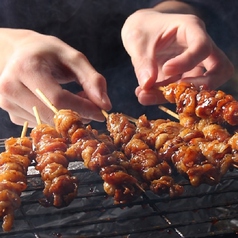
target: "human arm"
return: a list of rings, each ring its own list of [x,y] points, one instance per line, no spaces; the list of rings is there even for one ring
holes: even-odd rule
[[[108,110],[112,107],[107,94],[107,88],[105,78],[97,72],[82,53],[74,49],[56,37],[44,35],[29,30],[13,29],[2,29],[0,31],[0,47],[1,51],[0,68],[0,107],[8,112],[11,119],[15,124],[21,125],[27,120],[32,128],[36,123],[32,109],[33,105],[37,107],[43,122],[52,124],[53,114],[38,97],[35,89],[39,88],[54,105],[57,109],[66,108],[77,111],[82,117],[85,123],[91,120],[96,120],[100,121],[105,120],[100,109]],[[82,86],[83,91],[75,94],[61,88],[61,85],[72,82],[75,82]]]
[[[139,84],[136,90],[136,94],[140,103],[146,105],[163,103],[165,101],[162,95],[157,89],[160,86],[183,79],[189,80],[196,85],[205,84],[212,88],[220,86],[230,78],[234,71],[233,66],[227,57],[217,46],[208,34],[204,22],[200,17],[200,12],[192,6],[183,2],[170,0],[162,2],[151,9],[143,9],[136,12],[127,19],[122,29],[122,38],[124,46],[131,58]]]

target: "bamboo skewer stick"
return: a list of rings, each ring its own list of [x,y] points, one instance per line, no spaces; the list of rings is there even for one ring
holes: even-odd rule
[[[40,89],[37,88],[36,91],[37,93],[45,104],[56,114],[58,113],[58,110],[49,100],[40,90]]]
[[[177,114],[169,109],[161,105],[159,105],[158,108],[163,111],[170,115],[171,116],[179,120],[179,118],[178,114]],[[165,90],[163,86],[159,86],[158,89],[160,91],[164,92],[164,90]]]
[[[123,114],[123,115],[127,117],[128,120],[134,123],[137,123],[137,119],[127,115]]]
[[[128,120],[134,123],[138,122],[137,121],[137,119],[133,117],[129,116],[125,114],[123,114]],[[104,110],[102,110],[102,112],[106,119],[108,118],[108,113]]]
[[[170,115],[171,116],[179,120],[179,118],[178,114],[177,114],[171,110],[161,105],[159,105],[158,108],[163,111]]]
[[[134,121],[131,122],[135,122],[138,120],[134,118],[123,114],[125,116],[130,120],[130,119]],[[145,191],[137,182],[136,185],[144,194],[145,192]],[[108,113],[106,111],[102,110],[102,112],[106,119],[108,118]]]
[[[25,122],[22,129],[21,133],[20,138],[22,138],[26,137],[28,127],[28,123],[26,120]],[[0,148],[5,146],[5,141],[9,138],[4,138],[0,139]]]
[[[21,134],[21,138],[25,137],[27,132],[28,126],[28,122],[26,121],[23,126],[23,128]]]
[[[102,110],[102,113],[107,120],[108,118],[108,113],[104,110]]]
[[[163,86],[159,86],[158,89],[158,90],[163,92],[164,91],[164,87]]]
[[[33,111],[38,125],[42,124],[42,121],[41,120],[37,109],[35,105],[33,108]]]
[[[144,193],[146,192],[138,183],[134,184]]]

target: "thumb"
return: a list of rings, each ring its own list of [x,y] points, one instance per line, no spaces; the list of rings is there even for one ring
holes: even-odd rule
[[[153,57],[144,56],[140,57],[133,58],[132,61],[135,71],[136,76],[139,84],[142,89],[149,89],[154,86],[154,85],[156,81],[158,72],[158,68],[156,62],[153,58]]]

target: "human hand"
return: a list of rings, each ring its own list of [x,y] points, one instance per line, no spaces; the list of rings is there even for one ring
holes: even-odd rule
[[[190,14],[178,14],[162,13],[152,9],[144,9],[136,12],[127,19],[122,29],[122,38],[124,46],[131,58],[139,84],[135,92],[140,103],[144,105],[160,104],[166,102],[162,94],[158,89],[159,86],[163,86],[181,79],[188,80],[198,86],[204,84],[211,88],[215,88],[221,85],[231,77],[234,71],[233,66],[226,56],[216,45],[207,33],[203,21],[197,16]]]
[[[0,29],[0,46],[1,50],[0,69],[0,107],[8,112],[12,122],[21,126],[27,120],[30,127],[36,126],[36,120],[32,109],[35,105],[39,112],[42,122],[52,124],[53,122],[53,113],[41,100],[36,92],[36,87],[41,90],[57,109],[71,109],[77,111],[82,117],[83,122],[88,122],[91,120],[103,121],[105,119],[100,109],[110,110],[111,104],[107,94],[107,88],[105,78],[95,70],[84,55],[63,42],[58,38],[51,36],[42,35],[32,31],[24,30]],[[84,91],[75,94],[63,89],[60,84],[65,84],[74,81],[81,85]]]

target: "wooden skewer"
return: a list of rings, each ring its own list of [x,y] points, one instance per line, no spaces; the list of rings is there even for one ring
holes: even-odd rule
[[[45,104],[56,114],[58,113],[58,110],[49,100],[40,90],[40,89],[37,88],[36,91],[37,93]]]
[[[177,114],[169,109],[161,105],[160,105],[157,107],[171,116],[179,120],[179,118],[178,114]]]
[[[137,183],[136,182],[136,186],[144,193],[147,192]]]
[[[136,122],[137,120],[135,118],[122,114],[125,116],[130,120],[132,120],[132,122]],[[145,192],[145,191],[137,182],[136,185],[144,194]],[[106,119],[108,118],[108,113],[106,111],[102,110],[102,112]]]
[[[108,119],[108,115],[109,116],[107,112],[104,110],[102,110],[102,113],[106,119]]]
[[[234,164],[233,163],[233,167],[237,169],[238,169],[238,165]]]
[[[42,124],[42,122],[40,118],[40,116],[36,107],[35,105],[33,108],[33,111],[38,125]]]
[[[137,119],[127,115],[123,114],[126,118],[127,117],[128,120],[134,123],[137,123]]]
[[[168,114],[173,117],[179,120],[179,118],[178,114],[177,114],[169,109],[161,105],[158,106],[159,108],[160,109]],[[163,86],[159,86],[158,89],[159,90],[163,92],[165,91],[163,90],[165,90]]]
[[[215,181],[215,178],[211,176],[209,176],[209,179],[213,181]]]
[[[27,132],[28,126],[28,122],[26,121],[23,126],[23,128],[21,134],[21,138],[25,137]]]
[[[138,122],[137,121],[137,119],[132,117],[125,114],[121,114],[123,115],[130,121],[134,123]],[[102,112],[106,119],[108,119],[108,113],[104,110],[102,110]]]
[[[179,120],[179,118],[178,114],[177,114],[169,109],[161,105],[160,105],[157,107],[171,116]],[[159,85],[158,90],[164,92],[165,90],[164,86],[160,86]]]
[[[164,92],[164,87],[163,86],[159,86],[158,89],[159,90],[163,92]]]

